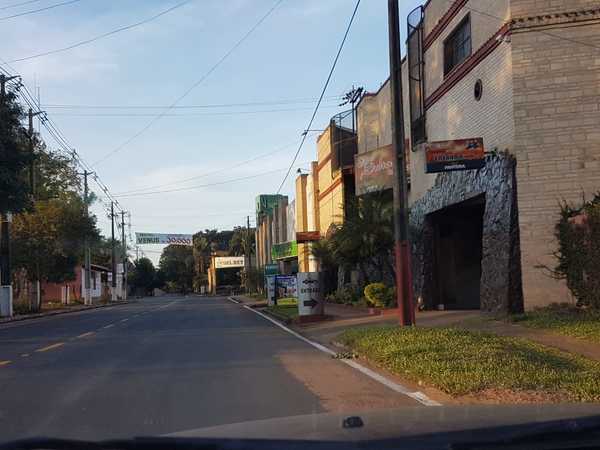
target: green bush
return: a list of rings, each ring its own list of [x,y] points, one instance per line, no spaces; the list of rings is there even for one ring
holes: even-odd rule
[[[564,202],[561,208],[561,217],[555,229],[555,234],[559,244],[558,251],[554,254],[559,263],[552,272],[557,279],[565,279],[569,289],[577,300],[577,305],[596,308],[600,308],[600,194],[596,194],[593,200],[583,203],[581,207],[575,209]]]
[[[364,292],[367,302],[371,307],[375,307],[380,308],[393,306],[395,298],[394,292],[395,294],[394,288],[390,288],[386,287],[383,283],[371,283],[365,287]]]
[[[351,305],[356,305],[360,303],[362,299],[360,292],[358,289],[348,286],[341,289],[335,291],[327,296],[326,297],[326,301],[333,303]]]
[[[18,300],[13,302],[13,313],[17,315],[29,314],[32,312],[30,303],[22,300]]]

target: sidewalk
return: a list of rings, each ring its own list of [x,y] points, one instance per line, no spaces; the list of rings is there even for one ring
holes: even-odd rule
[[[121,301],[105,304],[98,304],[89,306],[85,305],[80,305],[63,308],[59,308],[52,310],[38,313],[14,315],[13,317],[8,317],[0,318],[0,325],[8,323],[53,316],[71,313],[100,308],[118,306],[133,303],[129,300],[127,301]]]
[[[593,360],[600,361],[600,344],[580,339],[522,326],[504,321],[488,318],[475,310],[471,311],[425,311],[417,312],[416,323],[418,327],[456,327],[468,330],[485,332],[508,337],[523,338],[550,347],[585,357]],[[309,338],[325,345],[330,345],[340,333],[350,328],[373,326],[387,326],[397,324],[398,319],[394,314],[388,315],[372,315],[367,308],[356,307],[327,303],[325,307],[326,314],[332,316],[333,320],[296,325],[291,327]],[[236,296],[237,299],[249,305],[256,304],[255,300]]]

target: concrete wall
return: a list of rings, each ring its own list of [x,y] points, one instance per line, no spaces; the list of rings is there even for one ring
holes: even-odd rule
[[[343,188],[341,173],[334,177],[332,176],[330,134],[330,126],[318,137],[317,142],[318,166],[317,165],[318,181],[317,179],[318,190],[319,230],[322,236],[325,236],[330,226],[335,223],[343,223],[343,205],[344,201]]]
[[[535,266],[541,265],[556,266],[552,253],[558,248],[554,235],[554,227],[559,217],[558,201],[562,199],[575,203],[580,202],[583,194],[589,198],[600,189],[600,51],[592,46],[600,47],[599,25],[564,27],[559,23],[546,31],[554,36],[525,29],[516,29],[512,36],[514,100],[514,111],[516,126],[515,153],[517,160],[518,191],[524,295],[527,308],[552,302],[568,301],[571,297],[563,282],[554,281]],[[600,0],[512,0],[511,5],[515,16],[524,17],[550,12],[554,13],[600,7]],[[549,23],[555,21],[550,16]]]

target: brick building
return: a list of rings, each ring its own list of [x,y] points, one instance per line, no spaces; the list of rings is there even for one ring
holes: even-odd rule
[[[427,307],[476,308],[493,312],[508,312],[571,299],[563,283],[552,279],[539,267],[555,265],[552,255],[557,244],[552,233],[559,214],[559,199],[574,201],[600,190],[600,0],[430,0],[408,17],[407,57],[403,61],[405,131],[410,140],[410,194],[414,290]],[[429,143],[482,137],[487,155],[484,169],[429,174],[425,173],[426,149]],[[391,144],[390,92],[388,81],[375,93],[365,95],[358,106],[358,153],[363,153]]]

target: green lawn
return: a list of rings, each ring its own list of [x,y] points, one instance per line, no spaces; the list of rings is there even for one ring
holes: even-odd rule
[[[600,311],[596,310],[584,310],[569,305],[561,304],[537,309],[530,312],[512,317],[512,321],[518,324],[534,328],[545,329],[561,334],[590,340],[596,342],[600,342]]]
[[[289,319],[295,319],[298,315],[297,299],[293,298],[283,298],[277,300],[277,306],[272,306],[267,308],[267,311],[275,313],[275,315],[280,315],[285,317]]]
[[[338,341],[344,344],[359,355],[364,356],[374,363],[410,380],[427,384],[455,396],[474,394],[487,390],[505,390],[517,392],[525,391],[557,394],[560,399],[579,401],[600,401],[600,363],[545,347],[525,340],[451,328],[419,328],[371,327],[347,330],[338,337]]]

